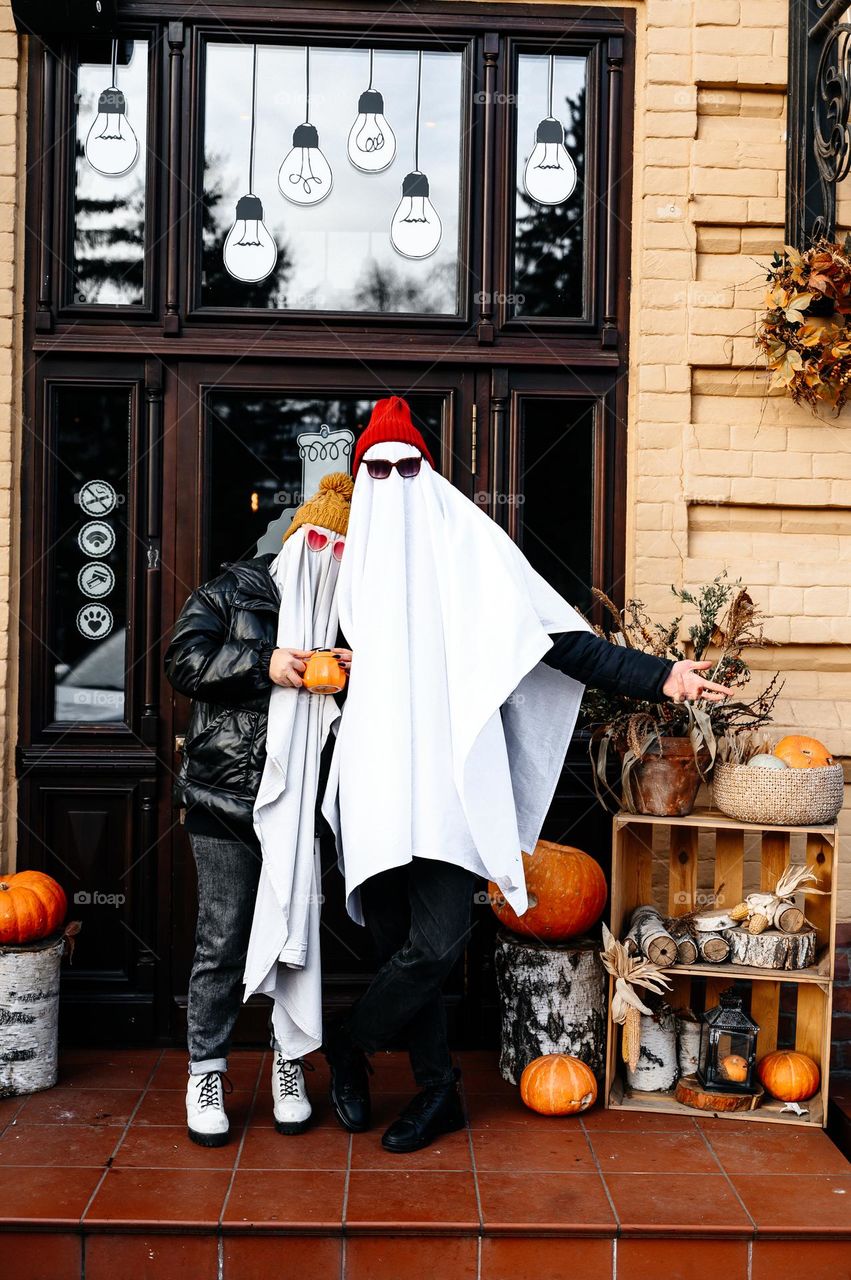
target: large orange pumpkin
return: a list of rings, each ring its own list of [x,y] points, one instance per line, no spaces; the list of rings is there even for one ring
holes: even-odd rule
[[[773,1096],[783,1101],[802,1101],[810,1098],[817,1092],[820,1082],[820,1071],[818,1065],[809,1055],[796,1051],[777,1050],[769,1053],[757,1063],[757,1074],[765,1089]]]
[[[36,871],[23,871],[0,878],[0,944],[17,945],[38,941],[56,931],[63,923],[67,909],[67,898],[61,886],[50,876]]]
[[[583,934],[595,924],[602,914],[607,899],[607,889],[605,877],[598,863],[581,849],[539,840],[532,855],[522,853],[529,903],[528,910],[519,917],[494,883],[489,884],[491,904],[501,923],[516,933],[550,942],[558,942]]]
[[[597,1082],[591,1069],[578,1058],[568,1055],[552,1054],[537,1058],[526,1067],[521,1076],[520,1087],[521,1098],[527,1107],[543,1115],[565,1115],[583,1112],[593,1105],[597,1097]]]
[[[817,739],[799,735],[788,735],[780,740],[775,747],[773,754],[785,762],[788,767],[797,768],[823,767],[834,763],[834,759],[828,749]]]

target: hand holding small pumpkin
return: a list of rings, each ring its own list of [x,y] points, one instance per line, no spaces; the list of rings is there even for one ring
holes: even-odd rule
[[[673,664],[669,675],[662,687],[662,692],[676,702],[692,701],[699,698],[711,702],[721,702],[732,695],[732,690],[722,685],[706,679],[699,674],[712,666],[711,662],[697,662],[689,660],[682,660]]]
[[[301,687],[303,682],[302,677],[311,651],[292,648],[282,648],[274,649],[271,658],[269,668],[269,677],[272,682],[283,687]]]

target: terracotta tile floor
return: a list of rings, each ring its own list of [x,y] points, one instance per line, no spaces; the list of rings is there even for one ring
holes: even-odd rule
[[[470,1127],[411,1157],[389,1156],[380,1146],[380,1132],[414,1091],[406,1061],[399,1055],[379,1055],[372,1080],[375,1130],[351,1137],[338,1128],[327,1105],[327,1069],[319,1057],[309,1078],[316,1123],[306,1135],[284,1138],[273,1130],[268,1053],[242,1051],[233,1056],[228,1104],[234,1138],[224,1149],[201,1149],[186,1139],[183,1105],[185,1054],[172,1050],[66,1052],[57,1088],[27,1098],[0,1100],[0,1229],[3,1233],[3,1274],[19,1280],[109,1280],[120,1274],[152,1280],[387,1280],[424,1273],[432,1280],[531,1280],[570,1275],[582,1280],[691,1280],[711,1271],[732,1280],[851,1280],[851,1163],[822,1132],[732,1121],[595,1110],[581,1117],[553,1121],[531,1114],[498,1075],[494,1053],[460,1054]]]

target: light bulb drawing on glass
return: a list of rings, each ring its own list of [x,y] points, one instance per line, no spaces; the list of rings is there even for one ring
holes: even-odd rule
[[[134,167],[139,155],[139,144],[138,139],[127,117],[127,105],[125,95],[116,85],[117,39],[112,40],[111,85],[99,94],[97,114],[87,133],[84,149],[86,158],[91,168],[105,177],[122,177]]]
[[[382,172],[390,166],[396,154],[396,137],[384,115],[384,96],[373,87],[373,50],[369,50],[369,87],[358,97],[358,114],[348,135],[347,152],[350,161],[354,167],[363,172],[372,174]]]
[[[309,119],[310,87],[310,49],[305,47],[305,120],[293,132],[292,147],[283,160],[278,173],[278,184],[281,194],[289,201],[301,206],[317,205],[330,194],[333,184],[333,175],[329,164],[320,147],[319,132]]]
[[[554,56],[549,55],[548,95],[548,115],[539,122],[536,131],[535,144],[524,171],[524,187],[527,195],[538,204],[552,206],[561,204],[573,193],[577,182],[577,171],[576,166],[565,145],[565,133],[563,125],[552,115]]]
[[[249,154],[249,191],[237,201],[234,222],[226,238],[223,250],[224,267],[232,277],[245,283],[258,283],[267,278],[276,266],[278,255],[277,245],[265,225],[262,202],[253,190],[256,120],[257,45],[254,45],[252,59],[252,97]]]
[[[412,259],[421,259],[429,257],[437,250],[442,234],[442,223],[430,197],[430,185],[427,175],[419,169],[419,137],[422,83],[422,51],[418,51],[417,94],[415,132],[414,169],[405,176],[402,185],[402,195],[391,222],[390,238],[393,248],[402,256]]]

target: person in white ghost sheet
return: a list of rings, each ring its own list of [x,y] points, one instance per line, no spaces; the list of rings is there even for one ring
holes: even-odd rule
[[[382,1136],[387,1151],[411,1153],[464,1123],[456,1070],[449,1052],[441,988],[468,935],[473,890],[479,876],[494,881],[519,914],[527,908],[521,850],[534,848],[561,770],[585,684],[622,689],[633,696],[722,699],[730,692],[703,677],[709,663],[672,662],[609,644],[535,572],[507,534],[434,470],[432,458],[403,398],[378,401],[353,455],[354,488],[346,547],[338,583],[339,623],[354,658],[322,809],[336,835],[348,910],[372,935],[380,967],[362,997],[327,1029],[323,1049],[330,1065],[332,1106],[342,1127],[355,1132],[371,1127],[368,1055],[404,1035],[419,1092]]]

